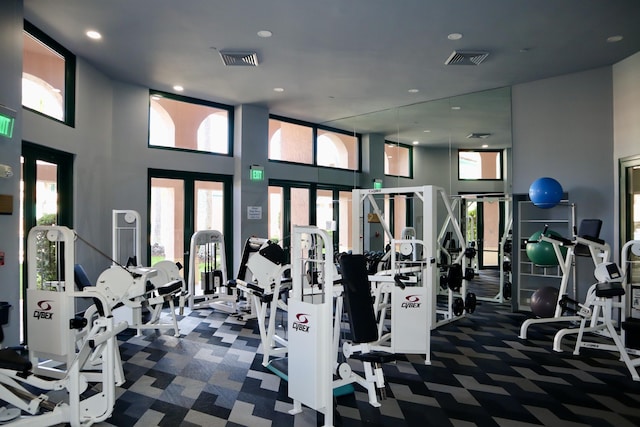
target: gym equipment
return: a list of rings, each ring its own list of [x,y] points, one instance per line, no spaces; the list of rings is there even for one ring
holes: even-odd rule
[[[546,267],[557,266],[559,263],[559,259],[564,259],[567,251],[566,245],[561,247],[562,258],[557,258],[554,247],[551,243],[541,239],[542,234],[548,237],[551,236],[558,238],[562,237],[560,234],[545,227],[545,230],[536,232],[527,240],[526,247],[526,253],[528,258],[537,266]]]
[[[120,266],[122,275],[115,281],[98,281],[97,285],[76,289],[74,282],[75,241],[78,235],[66,227],[56,226],[36,226],[30,230],[27,240],[27,335],[28,360],[12,349],[0,349],[0,399],[19,410],[5,409],[3,421],[8,421],[7,415],[19,416],[22,411],[29,415],[14,419],[9,426],[47,426],[69,423],[72,427],[89,426],[111,417],[115,402],[115,387],[124,383],[124,375],[118,349],[116,335],[127,328],[126,322],[117,323],[112,315],[112,307],[144,294],[146,282],[156,273],[151,269],[138,269],[134,272]],[[93,310],[87,310],[81,319],[76,316],[76,302],[87,299],[93,301]],[[63,400],[54,403],[53,398]],[[44,264],[50,268],[41,268]]]
[[[272,356],[284,356],[287,352],[288,343],[286,339],[276,334],[276,316],[279,309],[284,313],[288,310],[286,296],[291,288],[291,280],[288,276],[292,267],[286,263],[284,250],[278,245],[265,238],[252,237],[246,240],[243,250],[240,268],[237,278],[229,281],[228,286],[244,292],[250,299],[250,313],[240,315],[243,320],[257,318],[261,338],[263,354],[263,365],[282,377],[286,376],[281,373],[282,369],[270,364]]]
[[[428,308],[428,330],[461,318],[453,313],[452,304],[456,292],[448,288],[445,290],[447,302],[439,308],[437,304],[439,291],[438,283],[439,277],[436,260],[441,260],[447,265],[462,264],[463,252],[459,251],[455,259],[443,245],[446,237],[451,236],[450,242],[457,238],[461,248],[467,246],[454,212],[459,199],[451,200],[443,188],[432,186],[392,188],[352,190],[353,210],[352,215],[352,246],[354,253],[363,253],[368,249],[376,234],[366,219],[370,213],[376,215],[385,237],[389,242],[391,252],[388,256],[389,264],[382,270],[375,273],[378,279],[371,278],[375,290],[381,286],[388,295],[391,290],[398,292],[399,286],[382,286],[382,281],[394,285],[396,275],[407,276],[413,281],[413,291],[421,287],[425,288]],[[404,239],[394,235],[380,207],[385,198],[396,196],[403,195],[412,200],[410,213],[414,224],[421,227],[415,227],[415,237]],[[379,319],[385,319],[381,311],[389,308],[388,301],[395,299],[385,297],[377,301],[376,311]],[[417,349],[422,343],[415,342],[412,350],[407,349],[407,353],[422,353],[424,348]],[[416,260],[402,258],[404,253],[415,254]],[[462,282],[459,292],[466,295],[466,281]],[[417,322],[413,321],[411,328],[424,327]],[[419,244],[419,248],[413,249],[413,243]],[[457,287],[456,283],[452,282],[451,286]]]
[[[505,281],[502,286],[502,294],[505,299],[510,299],[512,296],[512,286],[511,282],[507,281]]]
[[[537,178],[530,186],[529,191],[529,197],[535,206],[544,209],[548,209],[554,207],[561,201],[563,194],[563,190],[561,184],[555,179],[548,177]]]
[[[188,279],[188,306],[191,310],[205,308],[216,309],[231,314],[238,313],[238,300],[237,289],[227,282],[226,255],[224,237],[220,231],[214,230],[200,230],[193,234],[190,241]],[[196,286],[197,281],[201,286]]]
[[[183,313],[185,302],[188,292],[180,272],[182,265],[169,260],[162,260],[151,266],[158,272],[150,281],[145,293],[121,306],[114,309],[114,315],[116,319],[126,321],[130,328],[136,329],[138,336],[142,335],[142,330],[154,329],[159,330],[174,330],[174,337],[179,337],[180,333],[174,303],[175,298],[179,300],[179,313]],[[112,210],[112,259],[114,268],[123,265],[142,268],[138,263],[141,258],[141,219],[138,212],[131,210]],[[170,322],[164,323],[161,318],[163,308],[166,303],[169,307]],[[117,278],[121,273],[117,268],[101,273],[105,276],[102,280],[111,281],[108,275],[113,274]],[[148,310],[150,314],[149,319],[144,321],[143,310]]]
[[[547,232],[547,225],[540,236],[540,240],[551,244],[557,257],[562,274],[557,300],[553,305],[555,309],[550,317],[526,319],[521,326],[519,337],[523,339],[527,339],[527,330],[532,324],[562,322],[579,322],[583,318],[579,315],[563,315],[563,309],[560,303],[560,299],[567,295],[567,288],[574,261],[575,249],[578,245],[583,245],[588,252],[595,267],[602,263],[608,262],[611,250],[607,243],[598,238],[601,226],[601,220],[582,220],[579,233],[574,229],[574,239],[570,240]],[[567,332],[563,331],[556,334],[554,341]],[[566,252],[562,252],[562,248],[566,248]],[[549,299],[545,299],[545,303],[549,303]],[[541,305],[541,311],[545,311]]]
[[[288,312],[289,353],[288,362],[288,396],[293,399],[293,409],[288,412],[294,414],[301,413],[304,405],[324,414],[324,426],[333,426],[334,414],[333,401],[334,389],[356,382],[366,388],[371,406],[380,406],[376,390],[383,390],[385,386],[381,363],[393,360],[394,356],[385,352],[373,352],[369,340],[377,339],[377,327],[367,277],[366,258],[362,255],[344,255],[340,257],[344,295],[353,341],[343,343],[343,353],[347,358],[356,358],[362,361],[365,373],[364,377],[354,372],[347,361],[338,363],[338,350],[342,318],[342,288],[335,285],[336,278],[331,239],[326,232],[315,227],[294,226],[292,237],[292,263],[291,267],[293,283]],[[309,269],[317,272],[317,280],[310,280]]]
[[[554,287],[547,286],[538,289],[532,294],[531,298],[530,307],[533,314],[541,318],[548,318],[553,317],[558,303],[559,290]]]
[[[630,373],[634,381],[640,381],[640,375],[636,369],[640,364],[640,357],[631,358],[631,355],[640,356],[640,350],[629,348],[626,344],[625,335],[630,323],[627,317],[629,305],[625,295],[629,295],[634,286],[631,276],[631,253],[635,252],[640,254],[640,240],[632,240],[624,244],[621,253],[621,264],[625,266],[623,271],[616,263],[604,262],[596,266],[594,273],[597,282],[589,288],[585,304],[578,304],[579,308],[576,312],[581,318],[579,328],[564,329],[558,332],[554,340],[554,351],[562,352],[561,341],[563,337],[569,334],[577,334],[573,355],[579,355],[582,347],[610,351],[617,351]],[[593,334],[611,339],[613,344],[604,343],[601,339],[594,341],[587,341],[585,334]],[[625,321],[617,322],[616,317]]]
[[[476,261],[477,255],[476,241],[471,241],[465,249],[463,253],[464,255],[465,266],[464,271],[464,280],[471,281],[475,277],[478,266]]]

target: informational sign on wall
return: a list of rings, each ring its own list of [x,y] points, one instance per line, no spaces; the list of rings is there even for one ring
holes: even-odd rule
[[[262,218],[262,206],[248,206],[247,209],[247,219],[250,220],[261,220]]]

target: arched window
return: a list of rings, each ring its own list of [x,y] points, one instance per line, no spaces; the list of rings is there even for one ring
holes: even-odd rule
[[[151,145],[167,147],[175,147],[175,126],[171,117],[167,111],[156,101],[152,97],[150,104],[149,133],[149,144]]]
[[[75,56],[69,51],[30,23],[25,20],[22,41],[22,103],[23,107],[64,123],[69,126],[75,126]]]
[[[199,151],[207,151],[227,154],[228,128],[227,118],[226,114],[218,113],[212,113],[204,119],[198,128],[197,133],[197,146]]]
[[[232,149],[230,136],[232,127],[233,115],[233,107],[192,98],[156,91],[150,91],[149,134],[149,147],[170,147],[174,149],[226,155],[232,154]]]
[[[268,157],[270,159],[278,160],[282,159],[282,150],[281,129],[277,129],[272,136],[269,141],[269,145],[268,150],[269,150]]]
[[[329,167],[350,170],[358,170],[359,166],[360,136],[335,129],[324,128],[308,123],[290,121],[283,118],[272,116],[269,120],[269,141],[268,156],[269,160],[283,161],[301,164]]]
[[[342,168],[347,168],[349,159],[347,150],[343,142],[333,134],[324,133],[326,134],[319,135],[317,141],[317,164],[323,166]]]
[[[23,73],[22,80],[22,105],[26,107],[47,115],[56,119],[62,121],[64,117],[64,109],[62,96],[59,89],[56,89],[45,81],[33,75],[27,73]]]

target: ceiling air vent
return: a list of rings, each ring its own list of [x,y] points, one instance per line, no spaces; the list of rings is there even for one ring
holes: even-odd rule
[[[258,67],[258,58],[256,52],[244,51],[220,51],[219,53],[225,65],[230,66],[247,66]]]
[[[488,138],[491,134],[492,133],[477,133],[473,132],[475,133],[471,133],[465,138],[474,139],[484,139]]]
[[[476,51],[454,51],[446,61],[444,65],[478,65],[486,59],[489,54],[488,52]]]

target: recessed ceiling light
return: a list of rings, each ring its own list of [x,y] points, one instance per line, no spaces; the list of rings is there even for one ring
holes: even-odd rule
[[[271,31],[267,30],[261,30],[257,32],[257,35],[262,38],[268,38],[272,36],[273,35]]]
[[[86,33],[86,35],[90,38],[94,40],[98,40],[102,38],[102,36],[98,31],[92,30],[88,30]]]
[[[411,88],[413,89],[409,89],[408,92],[411,93],[418,93],[419,91],[419,89]]]
[[[431,131],[432,130],[427,129],[422,132],[426,133],[430,133]]]
[[[452,106],[451,109],[454,110],[459,110],[462,108],[458,106]]]
[[[419,143],[419,141],[413,141],[413,145],[418,145]]]
[[[480,147],[483,148],[488,148],[488,144],[484,144]]]
[[[180,92],[184,90],[184,87],[180,85],[175,85],[174,84],[173,89],[176,91]]]
[[[615,35],[607,38],[607,42],[612,43],[618,42],[622,40],[623,38],[623,36],[621,35]]]
[[[279,87],[277,87],[273,89],[275,92],[284,92],[284,88]]]
[[[460,33],[452,33],[447,36],[447,38],[450,40],[458,40],[462,38],[464,36]]]

